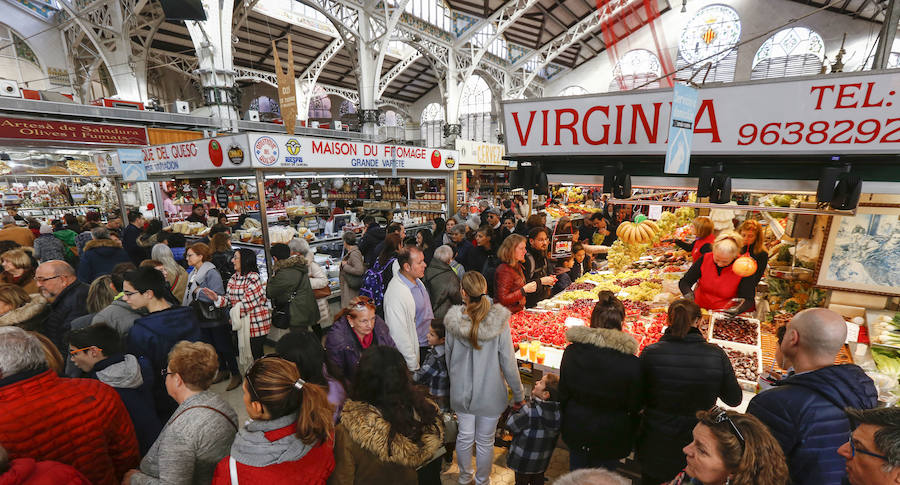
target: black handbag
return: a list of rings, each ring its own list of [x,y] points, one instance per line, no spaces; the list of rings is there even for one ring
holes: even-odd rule
[[[290,328],[290,323],[291,319],[290,310],[291,305],[297,294],[300,285],[302,284],[303,280],[301,279],[297,286],[296,286],[287,302],[274,308],[272,312],[272,325],[277,328],[282,329],[286,329]]]
[[[228,320],[227,309],[216,307],[212,302],[206,302],[196,299],[189,304],[193,309],[199,321],[204,322],[224,322]]]

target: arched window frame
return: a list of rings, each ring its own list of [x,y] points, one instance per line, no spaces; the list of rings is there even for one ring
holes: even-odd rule
[[[824,66],[825,54],[824,40],[817,32],[806,27],[798,26],[780,30],[764,41],[754,56],[752,64],[751,80],[818,74]]]
[[[492,121],[493,94],[488,84],[481,76],[473,75],[466,82],[461,92],[459,113],[463,139],[479,141],[486,141],[490,140],[492,133],[491,127]]]
[[[443,143],[443,127],[446,116],[444,108],[441,104],[435,102],[426,106],[422,113],[420,126],[421,136],[427,147],[440,147]]]
[[[659,88],[659,81],[653,81],[662,75],[662,68],[658,57],[651,51],[644,49],[634,49],[623,55],[617,62],[613,71],[613,78],[610,83],[609,91],[625,91],[638,88],[646,89]]]
[[[573,96],[584,95],[589,94],[586,89],[578,85],[571,85],[562,90],[559,94],[559,96]]]
[[[700,80],[708,82],[733,82],[737,61],[737,45],[740,40],[742,25],[739,14],[732,7],[722,4],[712,4],[703,8],[687,21],[679,36],[679,46],[676,64],[677,78],[690,78],[699,71]],[[707,68],[708,62],[712,65]]]

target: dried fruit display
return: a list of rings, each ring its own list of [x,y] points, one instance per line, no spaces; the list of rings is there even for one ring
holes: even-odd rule
[[[759,357],[757,352],[750,353],[732,349],[723,348],[730,359],[737,378],[748,381],[756,382],[759,375]]]
[[[571,291],[580,290],[589,291],[594,289],[595,285],[590,283],[579,282],[573,283],[564,290],[567,291]]]
[[[731,317],[726,317],[718,316],[713,323],[713,329],[712,338],[720,340],[725,340],[745,344],[754,345],[758,345],[759,341],[759,334],[757,322],[735,316]]]

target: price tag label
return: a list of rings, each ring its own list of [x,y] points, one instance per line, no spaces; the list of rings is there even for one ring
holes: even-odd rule
[[[372,190],[373,195],[372,198],[377,200],[381,200],[383,196],[382,190],[381,186],[376,185],[373,191]]]
[[[229,193],[228,189],[224,186],[219,186],[216,190],[216,200],[219,207],[223,208],[227,208],[229,199]]]
[[[662,206],[654,205],[650,205],[648,211],[648,219],[658,220],[661,216],[662,212]]]

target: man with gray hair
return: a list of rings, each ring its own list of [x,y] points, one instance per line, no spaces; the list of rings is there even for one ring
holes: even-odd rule
[[[433,257],[426,269],[422,281],[428,291],[435,319],[442,319],[451,306],[462,304],[460,279],[450,266],[453,255],[453,249],[447,245],[442,245],[435,250]]]
[[[89,286],[77,280],[75,271],[66,261],[52,260],[40,264],[35,272],[34,279],[42,296],[50,303],[51,310],[43,323],[41,332],[49,338],[59,350],[61,355],[67,355],[68,348],[64,341],[66,333],[71,329],[71,323],[74,319],[87,314],[86,304]]]
[[[34,236],[29,228],[17,226],[14,217],[9,215],[4,215],[2,218],[2,229],[0,229],[0,241],[12,241],[24,247],[32,247],[34,242]]]
[[[79,280],[87,284],[91,283],[98,277],[106,274],[110,274],[115,266],[120,263],[131,263],[131,258],[120,242],[111,238],[108,228],[100,226],[91,229],[92,239],[84,247],[78,267],[77,275]]]
[[[795,374],[776,383],[774,387],[753,397],[746,412],[754,415],[766,424],[782,448],[787,459],[792,483],[796,485],[839,484],[844,475],[845,465],[837,451],[845,442],[852,429],[843,408],[869,409],[877,406],[877,392],[873,382],[860,367],[852,364],[834,365],[835,359],[846,339],[847,329],[843,317],[832,310],[821,308],[802,310],[788,323],[781,347],[782,354],[794,364]]]
[[[850,485],[895,485],[900,482],[900,409],[895,407],[866,410],[848,408],[846,412],[851,421],[856,427],[848,440],[837,451],[845,460],[847,473]]]
[[[631,482],[620,475],[605,469],[599,468],[589,468],[576,470],[558,478],[553,484],[556,485],[630,485]]]
[[[11,459],[26,458],[57,461],[72,466],[86,476],[94,485],[119,485],[126,471],[139,465],[139,449],[132,422],[124,405],[114,389],[96,380],[59,378],[48,366],[40,341],[33,335],[17,327],[2,327],[0,331],[0,441],[6,449]]]

